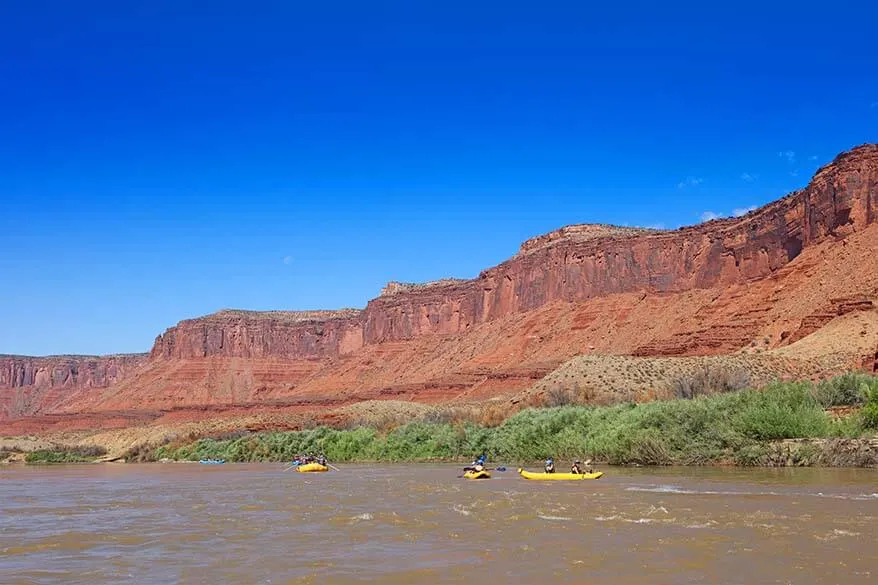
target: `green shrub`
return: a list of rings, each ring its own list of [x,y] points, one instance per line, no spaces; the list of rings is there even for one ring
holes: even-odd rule
[[[25,463],[44,464],[73,463],[92,462],[107,453],[106,449],[98,446],[85,446],[83,447],[59,447],[55,449],[38,450],[28,453],[25,457]]]
[[[826,436],[829,429],[829,421],[828,417],[812,395],[810,385],[806,383],[776,383],[755,394],[753,401],[740,413],[739,428],[748,437],[758,440],[772,440]]]
[[[862,409],[861,413],[862,423],[863,427],[873,430],[878,430],[878,378],[873,378],[865,383],[864,393],[865,397],[865,404]]]
[[[843,375],[822,381],[815,386],[813,394],[816,400],[825,408],[837,406],[855,406],[865,403],[866,395],[870,387],[870,382],[875,380],[871,377],[866,375],[854,373],[848,373]]]

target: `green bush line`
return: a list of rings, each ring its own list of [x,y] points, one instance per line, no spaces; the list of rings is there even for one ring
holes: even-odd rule
[[[482,427],[470,422],[446,423],[416,420],[386,432],[363,427],[343,431],[325,427],[293,432],[264,432],[220,440],[205,438],[183,445],[168,444],[152,450],[150,459],[195,460],[218,457],[230,462],[289,462],[296,454],[323,452],[331,462],[461,461],[484,451],[496,462],[533,462],[548,456],[564,459],[587,457],[610,464],[685,465],[728,463],[757,466],[766,456],[765,444],[784,439],[813,438],[859,438],[878,426],[878,400],[878,377],[849,374],[815,385],[808,382],[774,383],[760,390],[744,390],[685,400],[672,400],[604,407],[566,406],[523,410],[496,427]],[[840,404],[864,405],[858,414],[835,420],[823,408]]]
[[[100,447],[60,447],[56,449],[46,449],[29,452],[25,457],[25,462],[31,464],[52,464],[75,463],[86,463],[95,461],[98,458],[106,454],[106,450]]]

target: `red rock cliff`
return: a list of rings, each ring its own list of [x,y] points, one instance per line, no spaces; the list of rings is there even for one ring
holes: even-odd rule
[[[57,400],[78,390],[94,388],[105,388],[129,376],[148,359],[148,354],[128,354],[108,356],[60,356],[38,357],[0,355],[0,417],[30,414],[45,404],[47,395],[54,395]],[[38,400],[36,394],[42,395]]]
[[[101,388],[106,387],[122,379],[129,373],[147,360],[147,354],[124,354],[108,356],[57,356],[39,357],[0,355],[0,388],[16,388],[26,386],[45,386],[49,387],[66,386],[91,387]]]
[[[878,145],[864,145],[837,157],[833,162],[818,171],[808,187],[740,218],[720,220],[674,231],[662,232],[595,226],[571,226],[526,242],[517,256],[481,274],[478,279],[378,298],[369,303],[363,315],[365,344],[410,338],[425,333],[451,333],[512,313],[529,310],[557,300],[570,301],[632,291],[673,292],[735,284],[768,275],[791,261],[807,246],[831,236],[844,236],[878,220]]]
[[[183,321],[157,338],[150,355],[154,359],[187,359],[214,356],[255,358],[274,357],[290,359],[317,359],[342,355],[359,349],[363,343],[359,310],[348,309],[336,311],[248,311],[226,310],[207,316]]]
[[[726,286],[770,275],[796,257],[805,247],[829,237],[841,237],[878,221],[878,145],[871,143],[841,154],[830,164],[819,170],[806,188],[739,218],[719,220],[670,232],[608,226],[570,226],[525,242],[516,256],[470,280],[449,279],[423,285],[392,283],[362,311],[268,312],[224,311],[210,316],[184,321],[158,337],[151,354],[153,358],[196,358],[210,356],[316,359],[353,353],[363,345],[412,338],[422,334],[452,333],[514,313],[534,309],[553,301],[573,301],[613,294],[639,291],[662,293]]]

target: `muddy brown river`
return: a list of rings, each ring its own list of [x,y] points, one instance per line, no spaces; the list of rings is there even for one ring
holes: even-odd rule
[[[337,584],[367,582],[394,584],[497,582],[514,584],[555,583],[623,584],[870,584],[878,581],[878,470],[603,469],[607,474],[598,481],[540,482],[522,480],[512,468],[483,482],[458,479],[458,468],[449,466],[340,466],[340,471],[302,475],[275,465],[155,464],[151,465],[96,465],[0,468],[0,583],[11,585],[38,584]]]

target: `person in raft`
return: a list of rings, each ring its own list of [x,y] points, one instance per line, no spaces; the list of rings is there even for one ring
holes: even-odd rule
[[[483,454],[476,458],[476,459],[471,465],[464,468],[464,471],[482,472],[485,468],[484,465],[486,462],[486,456],[487,455]]]
[[[327,462],[326,457],[322,454],[320,454],[317,458],[317,463],[323,466],[326,466]]]
[[[571,468],[571,473],[575,474],[579,474],[592,473],[591,460],[587,460],[584,464],[579,460],[575,460]]]
[[[544,469],[545,469],[545,473],[554,473],[555,471],[553,458],[549,457],[545,462]]]

